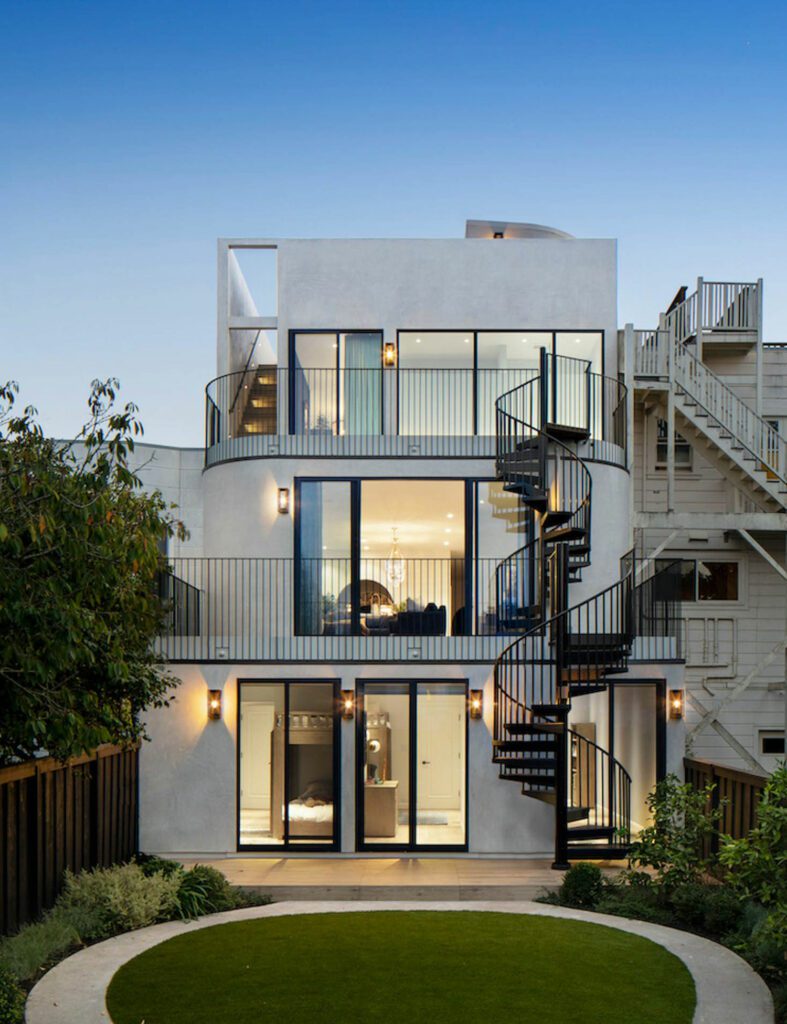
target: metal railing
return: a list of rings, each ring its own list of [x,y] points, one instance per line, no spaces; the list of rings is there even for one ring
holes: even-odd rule
[[[537,570],[535,564],[521,565],[521,575],[501,581],[499,559],[454,557],[409,559],[359,558],[356,570],[350,558],[185,558],[170,559],[169,574],[162,574],[159,590],[164,604],[165,624],[158,648],[170,662],[197,661],[412,660],[450,660],[493,661],[508,639],[505,635],[513,606],[530,586],[529,575]]]
[[[568,808],[585,812],[578,822],[578,826],[611,829],[613,834],[610,839],[617,838],[619,842],[627,842],[631,818],[631,777],[624,767],[604,749],[588,738],[569,728],[568,732],[570,764],[570,775],[568,787]],[[567,837],[571,838],[571,829],[569,825]]]
[[[349,369],[261,366],[218,377],[206,385],[206,460],[209,465],[223,459],[264,455],[461,456],[493,456],[497,398],[539,375],[537,369],[477,368],[390,368]],[[590,427],[587,455],[625,466],[626,422],[625,387],[616,380],[591,372],[589,362],[556,356],[550,394],[550,414],[567,421],[587,422]]]
[[[632,593],[632,626],[633,640],[631,660],[650,662],[676,661],[682,659],[681,561],[677,560],[658,569],[653,562],[637,559],[634,563],[634,583]]]

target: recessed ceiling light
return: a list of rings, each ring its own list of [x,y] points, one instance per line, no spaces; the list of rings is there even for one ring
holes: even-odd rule
[[[450,542],[448,541],[444,541],[443,544],[445,546],[450,546]]]
[[[323,545],[322,550],[325,551],[327,550],[327,546],[325,545]]]
[[[467,344],[471,343],[470,342],[470,338],[465,338],[464,341]]]
[[[582,343],[581,342],[581,338],[574,338],[576,344]]]
[[[449,534],[452,532],[451,529],[452,528],[445,528],[444,532]]]
[[[485,504],[484,500],[480,498],[479,503],[481,505]]]
[[[451,519],[455,518],[453,513],[448,513],[446,517],[446,518]]]
[[[416,343],[420,344],[421,342],[421,338],[417,338],[415,339]]]
[[[364,545],[364,550],[369,550],[369,545]]]
[[[528,338],[524,337],[521,339],[522,343],[526,343],[528,342]]]

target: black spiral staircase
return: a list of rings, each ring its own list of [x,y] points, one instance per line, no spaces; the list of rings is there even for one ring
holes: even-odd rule
[[[536,536],[498,566],[496,582],[499,626],[517,636],[500,655],[494,667],[495,701],[493,760],[500,768],[500,778],[519,783],[524,794],[555,806],[555,868],[565,868],[572,859],[625,857],[630,829],[630,776],[613,755],[568,725],[573,697],[606,689],[608,676],[626,672],[634,633],[634,558],[623,557],[618,581],[587,600],[569,608],[568,588],[591,562],[591,474],[577,450],[581,444],[592,446],[605,436],[625,451],[625,387],[590,371],[589,363],[542,352],[538,376],[502,395],[496,402],[496,472],[504,487],[535,513]]]

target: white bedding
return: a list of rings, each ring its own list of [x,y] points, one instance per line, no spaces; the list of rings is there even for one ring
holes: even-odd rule
[[[320,804],[313,806],[308,806],[298,800],[290,801],[289,808],[289,822],[333,822],[333,804]]]

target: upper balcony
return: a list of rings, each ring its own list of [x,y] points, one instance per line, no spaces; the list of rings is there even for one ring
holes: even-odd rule
[[[263,362],[216,378],[206,387],[206,467],[233,459],[269,457],[389,457],[492,458],[495,454],[496,401],[501,395],[537,378],[539,348],[555,351],[555,333],[504,332],[531,350],[528,363],[481,366],[477,357],[466,366],[451,365],[402,365],[395,345],[387,344],[347,365],[304,365],[293,359],[289,368]],[[593,371],[595,361],[559,354],[554,357],[548,393],[541,398],[548,405],[547,420],[589,427],[591,438],[582,449],[583,457],[626,466],[626,388],[618,381]],[[569,332],[577,351],[591,332]]]

